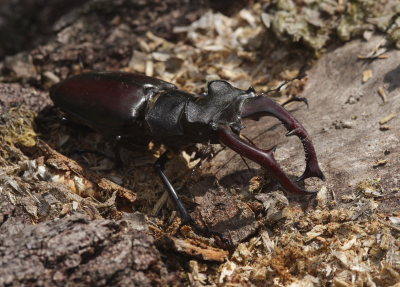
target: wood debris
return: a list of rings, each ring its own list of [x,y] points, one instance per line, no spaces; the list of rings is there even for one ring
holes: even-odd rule
[[[368,60],[383,59],[387,59],[388,57],[387,53],[388,49],[388,48],[384,46],[388,43],[387,42],[385,39],[380,42],[376,46],[371,52],[365,55],[360,55],[359,54],[358,59],[363,60]]]
[[[383,190],[380,181],[381,181],[380,177],[375,179],[366,179],[359,182],[356,189],[367,197],[379,197],[383,196]]]
[[[382,131],[385,131],[390,130],[390,126],[386,125],[380,125],[379,129]]]
[[[363,83],[367,82],[368,80],[372,78],[373,74],[372,70],[370,69],[363,71],[363,75],[362,80]]]
[[[392,113],[380,120],[379,123],[380,125],[384,125],[393,119],[397,116],[397,112],[392,112]]]
[[[380,159],[382,160],[378,160],[373,164],[373,168],[381,167],[386,165],[388,162],[388,160],[384,159]]]
[[[85,169],[75,161],[61,154],[42,141],[38,141],[37,147],[44,153],[44,162],[49,166],[55,170],[48,169],[49,176],[52,178],[52,181],[62,182],[71,188],[73,192],[74,192],[85,197],[90,196],[101,198],[108,197],[104,192],[108,193],[110,195],[116,192],[118,196],[123,198],[134,204],[136,198],[136,194],[129,190],[120,186],[117,184],[105,178],[103,178]]]
[[[158,239],[158,245],[161,245],[163,249],[174,250],[182,254],[195,258],[208,261],[223,262],[227,259],[229,252],[225,250],[213,247],[200,241],[192,239],[182,239],[171,236],[165,236]]]
[[[355,205],[349,209],[340,209],[332,208],[318,209],[307,214],[299,212],[290,214],[285,223],[279,230],[275,229],[275,244],[269,245],[266,241],[253,239],[251,242],[242,244],[239,251],[235,251],[231,260],[223,264],[220,268],[219,283],[241,285],[249,280],[255,285],[267,282],[275,282],[276,286],[325,286],[329,282],[341,286],[352,286],[366,282],[374,282],[379,286],[389,286],[397,282],[400,272],[399,268],[391,269],[391,274],[380,266],[377,260],[380,254],[386,254],[384,261],[391,260],[391,256],[395,256],[396,260],[400,258],[399,247],[395,243],[399,238],[399,233],[391,233],[388,224],[393,225],[374,216],[367,221],[353,220],[354,215],[360,213],[369,214],[371,205]],[[301,285],[305,282],[311,282],[310,285]],[[288,227],[298,226],[292,230]],[[310,230],[302,233],[302,229]]]
[[[383,87],[379,87],[378,90],[378,94],[381,98],[384,104],[385,103],[387,102],[387,95],[385,89]]]

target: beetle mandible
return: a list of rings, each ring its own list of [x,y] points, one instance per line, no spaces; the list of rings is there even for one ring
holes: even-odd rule
[[[273,157],[273,150],[263,150],[239,137],[243,128],[242,119],[246,118],[255,119],[268,115],[278,118],[288,130],[287,136],[294,135],[299,137],[304,147],[306,158],[306,169],[298,181],[311,177],[317,177],[323,180],[324,176],[319,167],[314,147],[306,130],[285,108],[264,95],[257,95],[254,89],[242,90],[234,87],[226,81],[216,80],[209,82],[207,94],[197,95],[180,90],[173,84],[151,77],[138,74],[121,72],[88,72],[71,77],[52,87],[50,96],[54,103],[72,119],[104,134],[115,136],[136,145],[145,145],[150,141],[155,141],[163,144],[172,150],[179,151],[197,143],[222,143],[241,155],[259,164],[270,171],[287,192],[305,194],[314,192],[301,189],[289,179]],[[155,163],[156,170],[181,214],[183,224],[194,223],[164,172],[164,167],[169,158],[165,152]]]

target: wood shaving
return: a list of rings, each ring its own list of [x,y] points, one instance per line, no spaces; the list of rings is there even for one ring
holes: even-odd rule
[[[391,114],[385,117],[379,121],[380,126],[381,125],[384,125],[393,119],[397,116],[397,112],[392,112]]]
[[[385,89],[383,87],[379,87],[378,89],[378,93],[381,98],[384,104],[385,103],[387,102],[387,95]]]
[[[378,160],[373,164],[373,168],[381,167],[386,165],[388,162],[389,161],[384,159],[382,160]]]
[[[363,75],[362,82],[364,83],[368,81],[368,80],[372,78],[373,74],[372,70],[371,69],[367,69],[369,70],[365,70],[363,73]]]

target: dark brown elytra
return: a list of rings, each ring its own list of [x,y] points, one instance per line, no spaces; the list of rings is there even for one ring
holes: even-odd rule
[[[319,167],[315,150],[307,131],[284,107],[265,96],[256,94],[254,89],[242,90],[234,87],[224,80],[209,81],[207,94],[197,95],[179,90],[175,85],[158,79],[137,74],[118,72],[92,72],[71,77],[53,87],[50,93],[51,99],[72,119],[102,133],[120,138],[135,145],[144,145],[151,141],[162,143],[176,152],[197,143],[222,143],[241,155],[259,164],[270,172],[285,190],[291,193],[305,194],[315,192],[301,189],[289,179],[274,158],[272,150],[262,150],[238,136],[243,128],[242,118],[258,119],[263,116],[272,116],[278,118],[288,130],[287,135],[297,135],[303,143],[306,156],[306,169],[298,181],[311,177],[325,178]],[[155,165],[158,173],[180,211],[184,223],[194,223],[163,171],[168,157],[164,154],[157,160]]]

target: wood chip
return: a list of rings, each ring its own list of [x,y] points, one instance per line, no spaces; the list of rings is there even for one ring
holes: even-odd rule
[[[388,160],[384,160],[386,159],[382,160],[378,160],[373,164],[373,168],[375,168],[383,166],[387,164]]]
[[[382,131],[385,131],[390,130],[390,127],[387,125],[381,125],[379,129]]]
[[[371,77],[372,79],[373,73],[371,69],[367,69],[369,70],[365,70],[363,73],[362,83],[363,81],[363,83],[367,82]]]
[[[60,78],[55,74],[51,71],[45,71],[43,74],[44,76],[50,80],[55,84],[55,83],[59,83],[60,82]]]
[[[151,213],[152,216],[157,216],[159,212],[166,202],[168,200],[169,196],[168,192],[166,191],[164,191],[164,192],[157,202],[153,208],[152,212]]]
[[[385,89],[383,87],[379,87],[378,89],[378,93],[379,95],[382,99],[383,103],[386,103],[387,101],[387,97]]]
[[[380,41],[376,47],[369,53],[366,55],[357,55],[358,59],[366,60],[383,59],[387,59],[389,56],[385,53],[387,52],[387,48],[383,46],[385,46],[387,42],[385,38],[384,40]]]
[[[227,258],[229,252],[222,249],[216,248],[205,244],[199,241],[190,239],[182,239],[171,236],[165,236],[159,240],[159,244],[160,242],[164,248],[173,249],[180,253],[193,257],[199,258],[207,261],[224,262]]]
[[[43,141],[39,140],[37,146],[44,155],[46,165],[50,166],[56,170],[66,172],[65,174],[69,174],[72,179],[68,181],[70,182],[74,181],[76,187],[76,179],[81,179],[86,185],[86,189],[90,187],[96,190],[96,192],[107,192],[110,196],[117,192],[117,196],[125,199],[132,203],[136,202],[136,194],[130,190],[123,187],[111,181],[85,169],[77,162],[59,153]]]
[[[154,72],[154,68],[153,61],[149,60],[147,60],[145,66],[145,75],[151,77],[153,76]]]
[[[335,287],[350,287],[351,285],[339,279],[334,279],[334,281],[333,282]]]
[[[387,123],[397,116],[397,113],[396,112],[392,112],[391,114],[385,117],[378,122],[380,123],[378,124],[383,125]]]
[[[390,223],[388,223],[380,219],[377,220],[384,225],[385,225],[395,230],[400,232],[400,228],[395,225],[394,225]]]
[[[387,59],[390,57],[387,54],[383,53],[382,52],[381,50],[380,52],[376,54],[364,55],[357,55],[358,59],[362,60],[366,60],[383,59]],[[380,53],[381,53],[383,54],[379,54]]]
[[[317,194],[317,198],[318,206],[322,208],[325,208],[328,202],[329,202],[328,191],[327,187],[323,185]]]
[[[144,53],[136,50],[133,53],[132,57],[130,60],[129,64],[129,68],[133,69],[135,72],[144,73],[146,68],[146,64],[147,54]]]

